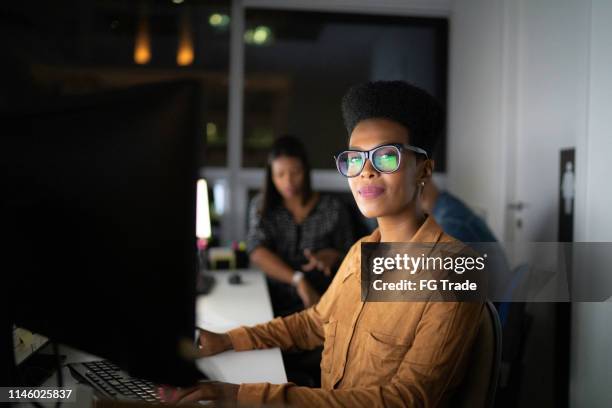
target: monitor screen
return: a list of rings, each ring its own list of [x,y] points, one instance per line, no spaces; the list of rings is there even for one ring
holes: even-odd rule
[[[197,84],[187,81],[147,85],[93,95],[63,98],[27,111],[3,115],[0,154],[0,163],[5,185],[1,215],[8,244],[3,273],[10,295],[9,315],[13,323],[46,336],[53,341],[64,343],[116,362],[133,375],[161,383],[176,384],[192,382],[197,374],[193,364],[180,356],[180,340],[193,341],[195,317],[195,296],[196,252],[195,218],[198,142],[202,96]]]

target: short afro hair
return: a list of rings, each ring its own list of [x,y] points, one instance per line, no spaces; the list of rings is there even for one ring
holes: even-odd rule
[[[432,96],[422,89],[403,81],[376,81],[359,84],[350,88],[343,98],[342,103],[343,120],[349,136],[358,123],[366,119],[381,118],[390,119],[404,126],[409,132],[410,144],[425,149],[430,158],[444,127],[445,116],[441,106]]]

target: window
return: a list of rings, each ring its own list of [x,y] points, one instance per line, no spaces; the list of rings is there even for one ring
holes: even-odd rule
[[[286,133],[293,134],[303,140],[308,149],[313,168],[334,169],[332,155],[346,146],[348,136],[342,122],[340,105],[342,96],[351,85],[368,80],[403,79],[427,89],[445,106],[446,100],[447,47],[448,21],[442,18],[413,18],[313,12],[248,9],[246,13],[243,160],[243,167],[260,167],[265,163],[266,153],[276,137]],[[444,170],[444,145],[437,153],[437,170]]]
[[[230,11],[230,0],[153,1],[94,0],[73,2],[14,2],[7,5],[11,10],[5,14],[2,30],[5,37],[14,39],[6,54],[15,56],[17,77],[29,83],[21,89],[31,89],[37,99],[69,94],[81,94],[154,82],[182,79],[192,79],[200,82],[204,90],[202,136],[206,140],[207,150],[203,152],[202,163],[207,166],[222,166],[226,164],[227,131]],[[27,71],[32,78],[22,78]]]

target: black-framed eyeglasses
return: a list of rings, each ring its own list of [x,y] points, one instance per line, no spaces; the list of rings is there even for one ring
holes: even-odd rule
[[[427,152],[423,149],[415,146],[407,145],[406,144],[387,144],[379,146],[367,151],[355,150],[349,150],[343,151],[334,156],[338,171],[344,176],[349,178],[358,176],[362,171],[365,165],[368,158],[373,166],[379,173],[393,173],[399,169],[401,162],[401,154],[403,150],[409,150],[424,155],[427,160],[428,157]]]

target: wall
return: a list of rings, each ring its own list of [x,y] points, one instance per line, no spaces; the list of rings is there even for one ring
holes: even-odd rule
[[[525,202],[527,207],[517,215],[522,219],[522,229],[513,231],[515,238],[533,241],[553,241],[557,239],[558,210],[560,177],[559,172],[559,153],[561,149],[577,146],[578,139],[586,133],[589,24],[589,2],[570,0],[521,0],[518,10],[517,85],[516,147],[515,170],[516,174],[514,196],[510,195],[509,200]],[[580,173],[582,163],[577,163],[576,170]]]
[[[458,0],[453,3],[451,21],[450,92],[449,115],[449,188],[473,207],[484,212],[496,236],[501,239],[514,237],[506,222],[506,205],[515,201],[527,202],[530,207],[523,214],[528,231],[521,231],[524,237],[535,240],[555,240],[559,149],[576,145],[576,139],[586,132],[586,97],[588,29],[588,3],[565,0],[528,1],[524,0]]]
[[[449,96],[449,130],[447,154],[448,166],[448,188],[479,211],[484,210],[487,219],[494,233],[499,237],[503,236],[503,186],[497,180],[503,180],[504,168],[500,164],[503,158],[500,103],[501,99],[502,61],[501,47],[502,39],[502,17],[500,0],[460,0],[453,3],[450,25]]]
[[[586,170],[583,194],[584,200],[576,203],[581,215],[576,226],[577,241],[612,241],[612,216],[610,212],[612,201],[612,191],[610,187],[610,161],[609,156],[612,151],[612,118],[610,114],[612,106],[612,32],[612,2],[605,0],[593,0],[591,14],[590,71],[589,94],[588,134],[585,139],[586,151],[582,158]],[[573,305],[572,328],[571,392],[570,405],[574,407],[612,407],[612,387],[609,386],[612,363],[612,354],[609,347],[612,342],[612,303],[579,303]]]

